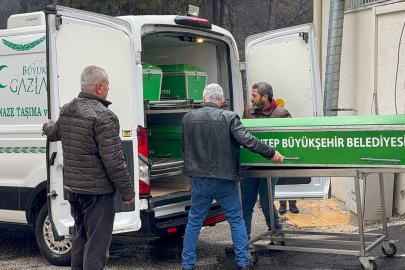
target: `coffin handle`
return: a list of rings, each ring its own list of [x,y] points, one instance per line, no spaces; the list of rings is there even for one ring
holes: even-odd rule
[[[299,157],[285,157],[283,158],[284,162],[285,160],[290,161],[299,161]]]
[[[401,161],[402,160],[394,159],[385,159],[369,158],[361,158],[362,161],[373,162],[391,162],[397,164],[395,163],[400,163]]]

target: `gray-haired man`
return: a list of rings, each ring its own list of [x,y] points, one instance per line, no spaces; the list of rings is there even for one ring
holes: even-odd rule
[[[119,134],[119,122],[117,116],[107,108],[112,103],[106,100],[109,89],[108,76],[102,68],[95,66],[87,66],[81,74],[81,91],[78,96],[69,103],[63,106],[60,112],[60,116],[57,121],[45,123],[43,127],[43,133],[52,141],[62,141],[64,164],[64,188],[67,192],[68,200],[71,206],[71,213],[75,221],[72,238],[71,265],[73,270],[92,269],[96,270],[104,268],[108,259],[109,249],[111,243],[116,204],[115,192],[118,188],[123,198],[125,204],[133,204],[135,195],[124,159]]]
[[[232,240],[234,245],[236,261],[240,269],[251,269],[255,266],[256,260],[251,260],[248,251],[249,245],[245,225],[241,213],[242,209],[237,184],[240,179],[239,170],[239,159],[240,145],[275,162],[283,162],[283,157],[279,152],[263,143],[246,131],[241,123],[238,115],[234,112],[220,109],[225,100],[222,88],[216,84],[211,84],[206,86],[203,93],[203,99],[205,106],[197,110],[188,112],[184,117],[182,123],[181,145],[184,153],[184,165],[183,174],[193,178],[193,183],[191,191],[191,205],[183,243],[183,269],[193,269],[196,262],[196,248],[201,227],[214,198],[221,207],[231,227]]]

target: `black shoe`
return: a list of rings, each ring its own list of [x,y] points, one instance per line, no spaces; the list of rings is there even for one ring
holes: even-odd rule
[[[183,267],[182,269],[185,270],[194,270],[194,268],[188,269]]]
[[[287,210],[286,209],[286,204],[280,204],[280,207],[278,211],[280,215],[281,215],[285,214]]]
[[[252,252],[250,254],[250,263],[247,265],[243,266],[239,266],[238,270],[244,270],[253,269],[255,266],[258,260],[258,257],[256,253]]]
[[[289,207],[290,212],[295,214],[299,213],[299,209],[297,208],[296,204],[291,204],[289,205],[290,209]]]
[[[252,262],[251,262],[247,265],[243,266],[239,266],[239,270],[244,270],[253,269],[255,266],[256,265]]]
[[[225,247],[225,252],[228,253],[234,253],[234,246],[232,245],[233,246],[229,246]]]

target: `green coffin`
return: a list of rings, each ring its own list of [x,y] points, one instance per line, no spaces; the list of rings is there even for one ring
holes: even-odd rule
[[[162,98],[189,99],[197,100],[198,101],[202,101],[202,94],[207,82],[207,76],[205,71],[190,65],[180,64],[174,65],[162,65],[158,67],[162,69],[163,75],[161,94]]]
[[[251,166],[282,166],[323,167],[404,167],[405,163],[405,115],[374,115],[369,116],[322,117],[306,118],[250,119],[243,119],[242,122],[248,131],[263,142],[272,146],[284,156],[291,159],[280,163],[275,163],[249,151],[243,148],[241,150],[240,160],[242,165]]]
[[[183,153],[181,149],[181,126],[155,125],[149,125],[147,129],[150,133],[149,140],[149,153],[150,157],[180,158],[183,158]]]
[[[145,62],[142,63],[143,73],[143,93],[144,95],[143,100],[158,101],[160,98],[160,94],[162,79],[162,73],[161,69],[156,66],[153,65]]]

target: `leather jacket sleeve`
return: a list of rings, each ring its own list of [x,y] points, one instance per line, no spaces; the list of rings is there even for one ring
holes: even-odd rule
[[[275,152],[274,148],[271,147],[261,142],[260,140],[253,136],[245,129],[238,116],[236,115],[231,121],[230,128],[231,133],[233,137],[239,144],[248,149],[252,152],[259,154],[265,158],[270,159],[274,156]]]

